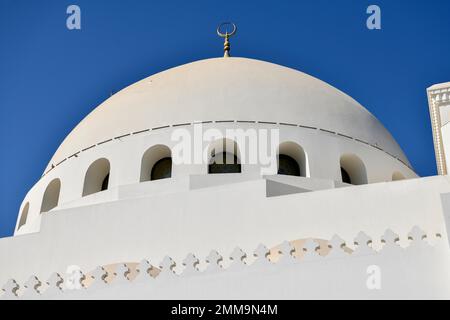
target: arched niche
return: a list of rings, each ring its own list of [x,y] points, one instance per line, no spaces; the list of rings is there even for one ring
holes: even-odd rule
[[[172,177],[172,161],[171,152],[170,148],[164,145],[156,145],[151,147],[146,151],[142,157],[141,164],[140,181],[142,182],[163,179]]]
[[[240,152],[239,148],[237,144],[234,140],[223,138],[212,142],[208,149],[209,153],[208,166],[208,174],[213,174],[241,173],[242,170],[240,160]]]
[[[367,184],[368,180],[367,179],[367,175],[366,168],[363,162],[359,157],[354,154],[343,154],[340,159],[340,167],[342,182],[350,184],[357,185]]]
[[[401,173],[397,171],[393,173],[392,176],[392,181],[397,181],[406,179],[405,178],[405,176]]]
[[[109,185],[110,171],[110,163],[106,158],[101,158],[92,163],[89,167],[85,175],[83,190],[83,196],[91,195],[92,194],[103,191],[108,189]]]
[[[61,184],[60,179],[55,179],[50,182],[45,191],[43,197],[41,206],[40,213],[44,213],[49,211],[58,206],[59,198],[60,194]]]
[[[294,142],[284,142],[279,145],[277,156],[277,162],[278,174],[285,175],[308,177],[309,175],[309,171],[308,160],[307,155],[303,148],[298,144]]]
[[[22,210],[19,222],[18,228],[19,230],[22,226],[26,224],[30,205],[28,201],[24,206]]]

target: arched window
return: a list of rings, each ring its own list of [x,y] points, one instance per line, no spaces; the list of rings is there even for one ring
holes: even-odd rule
[[[158,180],[167,178],[171,178],[172,172],[172,164],[171,151],[168,146],[162,145],[155,145],[147,150],[142,157],[141,166],[140,182]]]
[[[309,176],[308,160],[306,154],[304,150],[301,146],[296,143],[292,142],[285,142],[279,145],[278,152],[278,174],[283,175],[301,176],[305,177]]]
[[[29,208],[29,203],[27,202],[23,208],[19,222],[18,229],[19,230],[22,226],[26,224]]]
[[[100,191],[104,191],[108,189],[109,181],[109,177],[110,175],[109,172],[103,180],[102,184],[101,189]]]
[[[397,171],[393,173],[392,177],[392,181],[404,180],[405,178],[403,174]]]
[[[172,165],[172,160],[170,157],[166,157],[156,162],[152,169],[151,174],[151,180],[157,180],[169,178],[171,177]]]
[[[208,173],[211,174],[240,173],[241,173],[241,167],[239,155],[239,149],[236,142],[232,140],[228,139],[219,139],[212,143],[209,148],[210,153],[209,154],[210,156],[208,164]]]
[[[351,180],[350,176],[346,170],[345,169],[341,167],[340,170],[341,170],[341,174],[342,182],[345,183],[350,184],[352,183]]]
[[[342,182],[350,184],[357,185],[367,184],[367,176],[366,169],[364,164],[360,158],[353,154],[346,154],[341,156],[340,161],[340,167]]]
[[[110,164],[108,160],[104,158],[101,158],[92,163],[88,169],[85,176],[84,182],[83,193],[82,195],[85,196],[93,194],[102,191],[107,190],[109,185],[110,169]]]
[[[55,179],[50,182],[45,191],[44,194],[41,207],[40,213],[44,213],[49,211],[58,206],[59,199],[60,193],[61,183],[59,179]]]

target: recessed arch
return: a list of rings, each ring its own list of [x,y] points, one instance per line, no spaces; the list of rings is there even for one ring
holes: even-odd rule
[[[56,178],[57,179],[52,180],[47,187],[44,193],[41,206],[40,213],[44,213],[49,211],[58,206],[60,193],[61,184],[60,179]]]
[[[172,161],[171,152],[170,148],[164,145],[156,145],[151,147],[146,151],[142,157],[141,164],[140,182],[150,181],[171,178],[172,174]]]
[[[279,145],[277,155],[277,162],[278,174],[285,175],[300,176],[305,177],[309,177],[309,168],[307,155],[303,148],[298,144],[289,140],[288,142],[284,142]]]
[[[208,152],[209,157],[208,162],[208,174],[241,173],[240,152],[238,145],[235,141],[227,138],[223,138],[214,141],[209,145]]]
[[[85,175],[83,190],[82,197],[100,192],[108,189],[110,180],[110,162],[106,158],[102,158],[93,162],[89,167]]]
[[[19,230],[22,226],[26,224],[30,205],[28,201],[24,206],[22,210],[19,222],[19,224],[17,229]]]
[[[342,182],[350,184],[357,185],[367,184],[368,180],[367,179],[367,175],[366,168],[363,162],[359,157],[354,154],[343,154],[340,159],[340,169]]]
[[[401,173],[397,171],[393,173],[392,176],[392,181],[397,181],[406,179],[405,178],[405,176]]]

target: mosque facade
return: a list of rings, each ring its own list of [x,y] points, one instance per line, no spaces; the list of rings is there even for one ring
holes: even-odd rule
[[[370,112],[349,96],[326,83],[299,71],[263,61],[225,56],[182,65],[148,77],[116,93],[91,112],[65,139],[51,159],[41,178],[25,196],[19,212],[14,236],[0,239],[0,282],[3,286],[0,299],[311,299],[345,299],[450,298],[450,257],[448,229],[450,225],[450,182],[447,174],[448,124],[450,89],[448,83],[431,87],[428,91],[439,175],[422,178],[417,175],[396,140]]]

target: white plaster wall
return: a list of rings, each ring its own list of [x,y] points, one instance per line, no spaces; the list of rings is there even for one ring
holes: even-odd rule
[[[51,160],[47,169],[75,153],[105,140],[141,130],[169,125],[209,120],[237,120],[270,121],[280,123],[292,123],[321,128],[345,134],[380,146],[384,149],[407,162],[401,149],[389,133],[378,120],[356,101],[344,93],[322,81],[296,70],[257,60],[233,57],[202,60],[167,70],[137,82],[115,94],[95,109],[68,135]]]
[[[198,272],[197,274],[176,276],[171,278],[159,279],[160,278],[118,284],[113,282],[100,288],[67,291],[63,294],[59,293],[46,295],[45,291],[41,298],[48,299],[133,299],[156,300],[162,299],[201,300],[217,299],[222,300],[246,300],[263,299],[267,300],[288,299],[373,299],[450,299],[450,250],[443,239],[435,247],[426,244],[404,249],[384,248],[378,253],[355,257],[327,258],[319,257],[311,261],[299,261],[289,264],[250,265],[234,271],[228,270],[211,273]],[[377,266],[379,271],[380,289],[369,289],[367,283],[369,276],[367,271],[369,266]],[[271,306],[277,303],[271,301]]]
[[[415,179],[302,193],[270,198],[266,198],[266,181],[262,179],[155,196],[142,196],[63,210],[57,210],[43,216],[40,232],[0,239],[1,284],[11,277],[24,282],[32,273],[45,280],[54,271],[64,273],[68,265],[77,264],[84,270],[93,270],[96,266],[120,262],[138,262],[145,257],[156,265],[168,254],[178,261],[184,258],[187,252],[192,252],[201,257],[206,257],[211,249],[230,254],[237,245],[245,251],[252,251],[260,242],[269,247],[278,245],[284,241],[313,237],[328,240],[336,233],[350,244],[361,230],[370,236],[379,238],[389,227],[404,240],[408,232],[416,225],[428,233],[447,236],[442,210],[440,194],[450,192],[449,177],[438,176],[428,178]]]
[[[89,166],[96,160],[100,158],[106,158],[110,161],[111,169],[109,184],[109,189],[114,191],[117,186],[133,185],[140,181],[140,170],[142,155],[152,146],[158,144],[167,145],[170,149],[177,143],[171,140],[171,133],[177,128],[167,128],[126,137],[106,143],[80,153],[77,157],[69,159],[52,170],[38,181],[25,197],[20,209],[20,214],[24,205],[29,202],[30,206],[26,225],[22,226],[15,234],[22,234],[39,231],[40,209],[43,195],[49,182],[56,178],[61,179],[61,188],[59,205],[86,205],[103,201],[111,201],[117,198],[114,192],[97,194],[82,198],[82,193],[85,174]],[[302,146],[307,154],[310,176],[314,178],[335,181],[341,181],[339,159],[343,153],[353,153],[362,159],[366,167],[369,183],[392,181],[392,174],[397,171],[402,173],[406,178],[413,178],[417,175],[404,164],[390,155],[374,147],[358,141],[319,130],[279,125],[231,123],[204,124],[203,129],[216,128],[220,130],[225,134],[226,129],[234,128],[279,129],[280,143],[291,141],[295,142]],[[191,175],[207,174],[207,163],[202,165],[190,164],[173,165],[171,181],[180,178],[187,178]],[[261,165],[242,164],[242,175],[257,176],[261,174]],[[177,190],[177,187],[169,182],[159,182],[158,186],[168,190]],[[194,129],[192,125],[181,127],[192,133]],[[159,188],[147,189],[148,192],[156,192]],[[276,154],[272,154],[273,160],[276,164]],[[205,143],[205,150],[209,144]],[[21,220],[19,215],[17,221]]]

